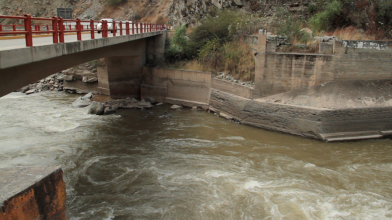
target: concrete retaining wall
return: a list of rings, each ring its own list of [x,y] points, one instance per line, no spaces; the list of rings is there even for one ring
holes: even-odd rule
[[[182,70],[147,67],[143,67],[142,76],[141,97],[144,98],[150,96],[154,97],[157,101],[164,102],[166,97],[177,99],[194,101],[204,103],[209,103],[209,91],[211,87],[211,73],[206,72],[202,72]]]
[[[258,52],[256,58],[255,83],[255,88],[254,97],[257,98],[281,93],[295,89],[306,88],[327,82],[338,80],[373,80],[388,79],[392,78],[392,74],[390,70],[392,69],[392,42],[388,41],[335,41],[332,43],[320,43],[319,54],[283,53],[276,53],[275,48],[271,46],[271,42],[267,42],[265,31],[261,31],[258,37]],[[256,40],[252,37],[251,43]],[[253,43],[250,47],[254,47]]]
[[[14,168],[4,168],[0,169],[0,202],[3,202],[0,211],[0,220],[27,219],[51,219],[66,220],[66,193],[65,184],[63,180],[63,172],[61,169],[32,167],[18,167]]]
[[[322,55],[291,53],[292,54],[282,53],[266,53],[261,55],[257,55],[256,60],[255,83],[255,97],[262,97],[280,93],[300,88],[307,87],[327,82],[334,80],[334,75],[331,64],[332,56],[328,55]]]
[[[345,109],[325,109],[313,107],[309,107],[289,105],[247,99],[227,93],[213,89],[211,92],[210,106],[216,111],[228,115],[243,124],[274,131],[278,131],[310,138],[318,139],[328,141],[334,141],[353,140],[373,138],[380,138],[388,136],[392,134],[392,107]]]
[[[253,89],[249,88],[250,87],[240,85],[236,83],[230,82],[224,80],[216,79],[212,79],[212,83],[211,88],[221,91],[229,93],[234,94],[241,97],[251,99],[253,94]]]

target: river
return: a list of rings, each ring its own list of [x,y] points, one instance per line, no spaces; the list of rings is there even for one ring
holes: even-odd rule
[[[392,219],[392,143],[390,139],[335,143],[327,143],[259,129],[233,123],[203,111],[193,111],[189,109],[170,111],[170,105],[157,106],[150,110],[120,110],[118,115],[103,116],[87,115],[85,109],[73,109],[70,104],[79,96],[58,92],[43,92],[27,96],[21,93],[12,93],[0,99],[0,168],[18,166],[59,166],[63,168],[67,189],[68,216],[72,219],[232,219]]]

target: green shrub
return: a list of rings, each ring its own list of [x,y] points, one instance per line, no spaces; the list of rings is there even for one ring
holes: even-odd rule
[[[278,8],[274,19],[272,23],[272,26],[275,30],[278,35],[286,37],[288,42],[299,41],[302,43],[306,43],[312,39],[312,36],[308,33],[304,31],[301,31],[302,27],[305,26],[305,21],[301,19],[295,17],[285,8]]]
[[[186,34],[186,26],[184,25],[176,29],[175,33],[171,40],[167,40],[166,42],[165,49],[165,60],[170,63],[172,63],[182,59],[185,58],[185,52],[187,48],[188,42]]]
[[[320,31],[323,30],[330,30],[338,28],[342,28],[352,26],[366,30],[368,34],[372,34],[376,36],[376,38],[388,37],[392,37],[392,0],[369,0],[365,1],[361,0],[329,0],[326,5],[321,4],[317,4],[317,13],[311,17],[310,22],[315,29]]]
[[[220,40],[221,39],[215,38],[206,42],[206,43],[199,51],[198,55],[199,61],[207,66],[217,69],[218,64],[220,61],[222,56],[221,55],[221,45]]]
[[[335,26],[336,23],[344,23],[344,17],[343,15],[342,17],[343,7],[343,2],[340,0],[334,0],[330,2],[329,2],[326,7],[323,11],[318,13],[311,17],[310,22],[316,30],[320,31],[321,30],[327,30]],[[339,19],[343,19],[343,20],[339,20]]]

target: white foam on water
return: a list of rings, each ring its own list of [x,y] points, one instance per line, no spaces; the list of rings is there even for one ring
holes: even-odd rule
[[[232,173],[227,172],[216,170],[212,170],[208,171],[204,174],[207,176],[216,178],[221,177],[226,177],[234,174]]]
[[[220,139],[233,140],[243,141],[246,139],[240,136],[230,136],[228,137],[220,137]]]

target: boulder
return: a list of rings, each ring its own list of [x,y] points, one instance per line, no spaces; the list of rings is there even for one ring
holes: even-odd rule
[[[175,110],[183,108],[181,106],[177,105],[173,105],[169,108]]]
[[[128,98],[125,99],[125,102],[128,103],[137,103],[138,101],[136,99],[128,97]]]
[[[87,99],[82,98],[84,97],[79,97],[77,100],[72,103],[72,106],[75,108],[81,108],[86,107],[90,105],[90,101]]]
[[[25,94],[27,95],[35,93],[35,89],[33,89],[26,91]]]
[[[192,110],[197,111],[198,109],[198,107],[197,106],[193,106],[192,109]]]
[[[142,108],[140,109],[144,108],[147,108],[148,109],[152,108],[152,104],[149,102],[143,101],[141,101],[137,103],[137,108]]]
[[[144,99],[146,102],[151,102],[149,103],[154,104],[158,102],[152,97],[147,97]]]
[[[82,78],[82,82],[88,83],[97,82],[98,80],[98,78],[96,77],[85,77],[85,76]]]
[[[102,115],[104,112],[104,106],[103,104],[99,102],[93,101],[89,107],[88,112],[88,114]]]
[[[115,114],[116,112],[116,110],[109,107],[106,107],[104,111],[104,115],[106,115]]]
[[[84,96],[83,97],[84,100],[89,99],[87,100],[91,100],[93,96],[93,93],[90,92]]]
[[[29,90],[29,86],[24,86],[26,87],[22,87],[20,90],[20,92],[25,93]]]
[[[115,105],[111,106],[111,109],[115,110],[119,109],[120,106],[117,104],[113,104]]]
[[[74,81],[74,77],[71,75],[65,75],[63,78],[63,80],[70,82],[70,81]]]
[[[163,105],[164,104],[160,102],[154,105],[159,106]]]

